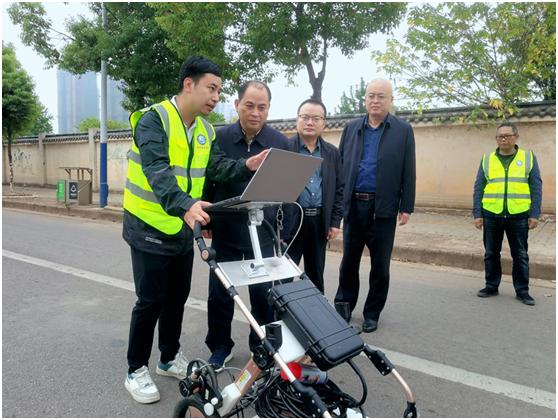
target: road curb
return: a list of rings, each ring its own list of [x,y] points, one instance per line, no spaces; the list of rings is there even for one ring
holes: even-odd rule
[[[478,253],[466,253],[453,251],[404,246],[395,243],[392,254],[392,259],[401,261],[428,264],[467,269],[478,271],[484,271],[484,255],[480,247]],[[531,278],[550,280],[556,280],[556,265],[542,262],[530,261],[529,268]],[[510,256],[502,255],[502,272],[511,276],[512,270],[512,260]],[[343,240],[339,238],[329,242],[328,251],[343,253]],[[368,256],[369,254],[368,249],[365,247],[363,255]]]
[[[3,207],[8,208],[13,208],[32,211],[76,217],[98,220],[103,220],[117,222],[122,222],[123,216],[123,212],[118,210],[83,206],[79,207],[75,206],[68,206],[61,204],[55,205],[3,199],[2,202]]]
[[[392,255],[393,259],[410,262],[423,263],[481,271],[484,271],[484,257],[482,253],[466,253],[436,249],[429,249],[417,247],[402,246],[395,244]],[[97,220],[102,220],[122,223],[123,211],[112,208],[102,208],[90,206],[80,206],[74,205],[34,203],[30,202],[3,198],[2,203],[5,208],[11,208]],[[556,280],[556,266],[553,264],[530,261],[530,277],[547,280]],[[338,238],[328,243],[328,251],[341,253],[343,249],[342,239]],[[502,255],[502,270],[504,274],[512,274],[512,258]],[[362,255],[369,255],[367,247]]]

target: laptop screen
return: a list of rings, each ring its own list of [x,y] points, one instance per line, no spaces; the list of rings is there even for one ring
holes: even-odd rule
[[[265,159],[260,166],[254,175],[241,196],[242,201],[273,202],[295,202],[312,175],[324,159],[279,149],[271,148]]]

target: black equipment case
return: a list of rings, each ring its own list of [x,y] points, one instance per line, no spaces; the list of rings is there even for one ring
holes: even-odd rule
[[[278,319],[282,320],[292,332],[319,369],[326,371],[358,355],[364,349],[364,342],[355,330],[347,324],[310,280],[306,279],[276,286],[270,289],[268,295],[268,302],[274,306]]]

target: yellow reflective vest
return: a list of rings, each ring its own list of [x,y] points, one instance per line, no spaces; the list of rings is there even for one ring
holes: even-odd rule
[[[516,214],[529,211],[531,203],[531,197],[529,183],[529,175],[531,171],[533,162],[533,153],[529,150],[518,149],[515,156],[506,170],[495,152],[483,155],[482,164],[483,170],[487,181],[482,200],[482,205],[484,209],[493,213],[498,214],[502,213],[504,209],[504,199],[506,199],[506,205],[507,209],[510,214]]]
[[[146,112],[153,110],[157,112],[161,120],[168,139],[168,151],[170,164],[178,185],[182,191],[197,199],[201,197],[205,180],[205,173],[209,158],[212,143],[215,138],[215,131],[211,124],[200,117],[196,117],[196,126],[189,144],[184,125],[179,113],[175,106],[170,101],[166,100],[162,102],[132,113],[130,119],[134,141],[128,154],[128,167],[123,206],[128,211],[149,225],[162,232],[169,235],[178,233],[182,228],[184,221],[179,217],[171,216],[165,212],[155,195],[142,169],[140,152],[135,142],[135,129],[140,119]]]

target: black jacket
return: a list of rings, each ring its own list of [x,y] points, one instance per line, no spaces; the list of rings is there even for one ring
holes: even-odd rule
[[[216,133],[216,140],[217,146],[228,157],[234,159],[246,159],[259,153],[264,150],[272,147],[284,150],[288,150],[288,140],[283,134],[266,124],[263,127],[249,146],[247,144],[239,122],[219,128]],[[248,218],[246,213],[216,213],[211,216],[211,222],[209,228],[212,229],[213,242],[221,246],[226,246],[245,251],[253,250],[247,225]],[[203,199],[212,202],[216,202],[241,195],[248,183],[251,177],[243,181],[233,182],[223,182],[216,178],[223,178],[218,171],[210,171],[208,166],[206,183],[204,187]],[[263,226],[257,227],[261,247],[271,244],[273,240]],[[277,207],[266,207],[264,211],[264,218],[274,226],[277,211]]]
[[[337,148],[320,137],[318,140],[320,145],[322,161],[322,199],[323,225],[324,237],[327,237],[328,231],[330,227],[339,228],[343,215],[343,172],[340,154]],[[304,141],[297,134],[290,139],[289,147],[291,151],[298,153]],[[295,231],[291,233],[294,235],[298,227],[300,212],[295,205],[293,221],[290,225]]]
[[[397,216],[398,212],[412,213],[414,209],[416,174],[414,133],[410,124],[393,115],[388,114],[385,127],[378,146],[377,167],[377,184],[375,202],[375,217],[385,218]],[[348,123],[342,133],[339,150],[341,155],[344,172],[344,218],[347,219],[363,150],[364,134],[364,128],[368,121],[368,115]]]

